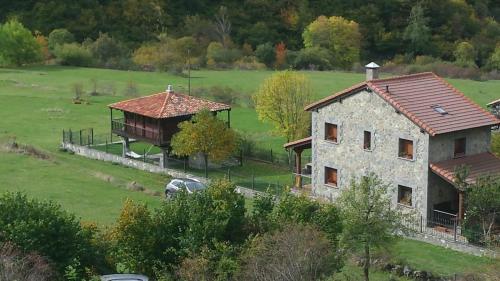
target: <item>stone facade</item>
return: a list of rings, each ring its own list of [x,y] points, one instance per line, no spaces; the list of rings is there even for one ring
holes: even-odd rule
[[[348,188],[350,181],[372,172],[376,174],[385,182],[393,186],[393,203],[397,204],[398,190],[398,184],[412,188],[412,208],[423,215],[427,214],[427,197],[429,156],[429,135],[423,131],[405,116],[398,112],[390,105],[376,94],[370,91],[364,90],[318,109],[312,112],[312,182],[314,195],[334,200],[344,188]],[[399,145],[399,138],[413,140],[414,156],[412,160],[405,159],[398,157]],[[338,142],[334,143],[325,139],[325,122],[338,125]],[[325,167],[337,169],[338,173],[337,177],[338,183],[336,188],[325,184]],[[364,131],[370,131],[372,135],[372,146],[370,151],[363,148]]]
[[[456,139],[466,137],[466,155],[472,155],[490,151],[491,135],[491,127],[483,127],[481,128],[475,128],[467,130],[438,135],[430,138],[429,147],[429,163],[452,159],[454,156],[454,143]]]

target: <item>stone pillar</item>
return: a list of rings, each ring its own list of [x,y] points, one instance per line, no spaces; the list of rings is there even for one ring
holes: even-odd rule
[[[126,153],[130,150],[130,142],[128,137],[123,137],[122,155],[124,157],[126,157]]]
[[[295,153],[295,162],[296,166],[295,168],[296,172],[295,185],[297,188],[302,188],[302,183],[301,168],[302,166],[301,161],[301,157],[302,149],[294,149]]]
[[[168,166],[168,162],[169,150],[161,147],[162,155],[160,158],[160,167],[163,168],[167,168]]]

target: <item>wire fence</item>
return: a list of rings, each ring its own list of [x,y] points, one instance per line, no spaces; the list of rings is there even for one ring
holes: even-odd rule
[[[236,185],[259,191],[264,191],[269,190],[276,194],[281,194],[285,188],[293,185],[293,174],[276,176],[270,175],[267,170],[265,173],[254,171],[252,167],[242,167],[247,160],[262,162],[280,166],[282,170],[289,165],[287,153],[276,153],[271,150],[255,149],[256,154],[249,156],[244,154],[243,150],[238,150],[229,160],[215,166],[212,164],[208,170],[208,179],[224,178],[228,179]],[[160,166],[163,156],[162,151],[157,147],[148,144],[131,141],[132,150],[124,151],[123,142],[118,136],[111,134],[96,134],[92,128],[77,130],[63,130],[62,135],[62,142],[85,146],[97,150],[116,155],[120,155],[140,161]],[[203,167],[194,168],[190,166],[188,158],[169,156],[164,159],[164,165],[168,168],[180,171],[202,177],[206,175]]]

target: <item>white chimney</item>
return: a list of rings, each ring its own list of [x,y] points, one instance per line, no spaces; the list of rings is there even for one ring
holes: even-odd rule
[[[169,93],[173,93],[173,86],[169,84],[167,87],[166,92]]]
[[[375,80],[373,79],[378,79],[378,69],[380,66],[373,62],[371,62],[365,66],[366,70],[366,81]]]

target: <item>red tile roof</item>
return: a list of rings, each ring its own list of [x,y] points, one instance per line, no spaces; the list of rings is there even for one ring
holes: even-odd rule
[[[428,72],[411,75],[401,76],[390,78],[367,81],[360,83],[326,98],[307,106],[305,110],[313,110],[329,104],[342,97],[358,92],[363,89],[368,88],[372,90],[421,128],[433,136],[439,134],[473,128],[500,124],[500,121],[496,117],[473,102],[458,90],[438,76],[433,73]],[[437,105],[447,112],[447,114],[440,114],[434,109]]]
[[[123,101],[108,105],[108,107],[119,110],[139,114],[141,115],[158,119],[189,115],[195,114],[203,109],[207,109],[211,111],[231,110],[230,106],[225,104],[211,101],[195,97],[173,92],[163,92],[156,94]]]
[[[453,184],[454,180],[454,174],[455,168],[461,165],[467,165],[469,168],[469,175],[466,180],[467,183],[474,183],[477,177],[481,175],[488,174],[500,174],[500,159],[491,153],[488,152],[454,159],[447,160],[440,162],[429,164],[432,171],[447,181]]]

